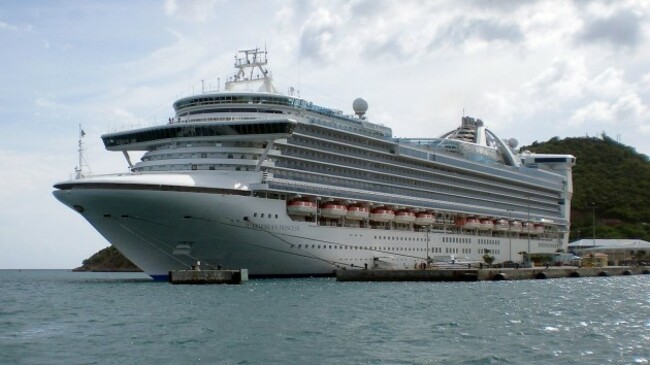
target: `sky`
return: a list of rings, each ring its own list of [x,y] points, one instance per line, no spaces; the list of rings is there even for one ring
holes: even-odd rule
[[[392,128],[395,137],[436,137],[458,126],[463,114],[479,118],[501,138],[516,138],[522,146],[556,137],[599,136],[603,133],[650,156],[650,1],[548,1],[480,0],[400,1],[364,0],[349,1],[227,0],[7,1],[0,3],[0,103],[0,269],[27,268],[74,268],[95,252],[109,245],[82,217],[53,198],[53,184],[71,178],[77,163],[78,124],[83,124],[86,161],[94,175],[128,171],[122,153],[105,151],[100,136],[113,130],[164,123],[173,114],[172,101],[202,90],[223,88],[224,79],[234,74],[233,61],[237,50],[265,46],[277,89],[285,93],[293,86],[305,100],[352,114],[352,100],[362,96],[369,104],[367,118]]]

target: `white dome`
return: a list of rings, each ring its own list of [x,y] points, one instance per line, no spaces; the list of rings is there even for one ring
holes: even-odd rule
[[[356,115],[360,117],[362,117],[366,112],[368,108],[368,103],[362,98],[358,98],[353,101],[353,109]]]

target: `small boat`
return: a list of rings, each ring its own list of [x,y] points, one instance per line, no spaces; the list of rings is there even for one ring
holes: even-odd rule
[[[498,219],[496,223],[493,230],[502,232],[507,231],[510,229],[510,225],[509,222],[505,219]]]
[[[484,230],[492,230],[494,227],[494,222],[490,219],[483,219],[481,220],[480,221],[480,225],[479,229]]]
[[[543,234],[545,231],[544,226],[540,224],[535,224],[532,229],[531,234],[537,234],[535,235]]]
[[[360,220],[367,219],[369,216],[369,212],[368,208],[365,207],[360,205],[351,205],[347,207],[346,219],[353,220]]]
[[[522,230],[522,223],[519,221],[515,221],[517,220],[510,222],[510,231],[513,232],[521,232]]]
[[[325,218],[336,218],[336,219],[344,217],[347,215],[348,210],[346,206],[341,204],[337,204],[332,202],[328,202],[323,205],[321,209],[321,216]]]
[[[463,226],[463,228],[468,229],[477,229],[481,228],[481,224],[479,220],[476,218],[467,218]]]
[[[417,225],[422,226],[426,226],[434,224],[436,220],[434,213],[421,212],[416,214],[416,218],[414,222]]]
[[[317,206],[315,202],[304,200],[299,199],[293,200],[288,202],[287,206],[287,210],[290,215],[303,216],[308,216],[315,215],[317,210]]]
[[[371,211],[370,216],[370,220],[377,222],[389,222],[394,220],[395,218],[395,214],[393,210],[386,208],[376,208]]]
[[[407,224],[414,223],[416,219],[416,216],[414,212],[406,210],[400,210],[395,213],[395,217],[394,219],[396,223],[405,224]]]

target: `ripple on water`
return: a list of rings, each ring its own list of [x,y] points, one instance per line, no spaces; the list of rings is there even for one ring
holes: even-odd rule
[[[461,283],[337,283],[332,279],[254,280],[239,286],[175,286],[105,273],[91,276],[62,272],[12,275],[0,271],[0,292],[4,294],[0,308],[0,354],[10,354],[8,359],[23,359],[23,363],[92,363],[101,358],[105,363],[152,363],[269,364],[305,363],[338,364],[555,364],[648,363],[650,287],[646,276],[635,276],[562,280]]]

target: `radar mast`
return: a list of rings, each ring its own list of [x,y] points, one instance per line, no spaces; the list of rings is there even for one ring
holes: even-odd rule
[[[259,48],[253,48],[255,49],[241,50],[238,52],[239,56],[235,55],[235,61],[234,65],[238,72],[226,82],[225,87],[226,91],[255,91],[273,93],[278,93],[273,85],[271,73],[264,67],[268,64],[267,57],[267,51]]]

